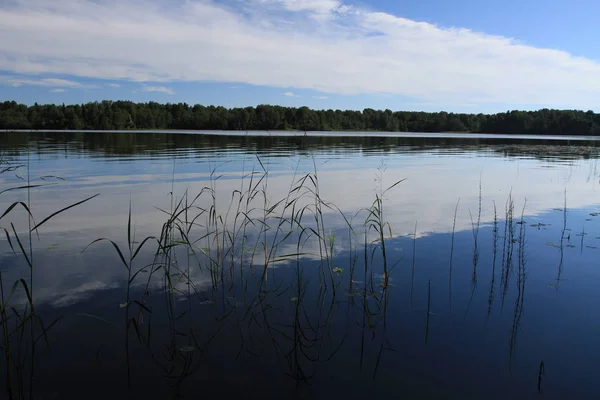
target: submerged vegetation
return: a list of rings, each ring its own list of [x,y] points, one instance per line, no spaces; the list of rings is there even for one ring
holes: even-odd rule
[[[419,112],[365,109],[361,111],[349,110],[313,110],[306,107],[297,108],[266,105],[230,109],[215,106],[191,105],[184,103],[171,104],[147,103],[135,103],[128,101],[106,101],[75,105],[36,104],[29,106],[10,101],[0,102],[0,129],[73,130],[185,129],[190,130],[272,130],[330,131],[440,132],[478,132],[482,133],[596,135],[600,133],[600,115],[590,111],[544,109],[537,111],[511,111],[495,114],[473,114],[438,112]]]

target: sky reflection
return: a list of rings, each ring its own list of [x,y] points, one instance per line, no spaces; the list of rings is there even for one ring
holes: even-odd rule
[[[333,155],[322,149],[314,154],[296,155],[292,152],[278,158],[269,152],[244,154],[224,148],[200,158],[194,157],[194,151],[187,151],[185,158],[172,158],[179,151],[163,149],[165,156],[148,159],[132,154],[117,158],[86,154],[76,157],[57,144],[36,155],[5,156],[12,164],[29,163],[30,179],[50,175],[62,178],[32,181],[53,184],[31,190],[32,210],[37,221],[68,205],[98,193],[98,197],[56,217],[40,229],[40,241],[34,240],[35,248],[41,250],[57,247],[61,256],[46,258],[42,262],[54,265],[48,275],[41,274],[37,295],[57,304],[68,302],[52,293],[69,293],[75,298],[83,292],[113,287],[123,275],[122,266],[101,252],[79,254],[87,244],[100,237],[110,238],[126,249],[127,217],[131,201],[135,237],[139,239],[159,234],[166,215],[158,209],[169,210],[171,206],[171,191],[179,200],[186,191],[190,200],[205,188],[214,187],[218,214],[226,215],[235,190],[244,190],[250,183],[250,172],[256,172],[255,179],[267,169],[268,175],[259,187],[266,190],[269,205],[284,199],[300,178],[316,171],[321,199],[336,205],[349,218],[354,216],[353,227],[359,231],[367,216],[365,209],[371,206],[377,192],[404,178],[405,180],[384,195],[384,220],[390,224],[394,237],[405,237],[416,233],[417,238],[433,234],[447,234],[453,231],[454,211],[458,203],[455,232],[471,230],[481,208],[481,225],[494,222],[494,204],[497,219],[503,219],[507,200],[511,195],[515,203],[515,214],[520,214],[526,199],[525,215],[531,223],[544,222],[543,214],[563,206],[566,196],[567,208],[599,211],[597,158],[570,158],[552,160],[523,156],[512,157],[482,148],[443,154],[439,150],[401,151],[366,155],[361,151],[346,151]],[[335,252],[349,251],[347,224],[336,211],[324,209],[326,230],[336,236]],[[0,175],[0,190],[22,184],[28,169],[23,168]],[[24,211],[13,212],[1,222],[6,227],[8,221],[14,222],[18,232],[24,234],[27,228]],[[22,190],[2,193],[3,204],[27,200],[27,191]],[[86,257],[106,257],[103,268],[92,270],[86,266]],[[308,241],[304,248],[307,257],[318,254],[317,243]],[[205,192],[195,203],[200,208],[210,207],[211,197]],[[256,198],[252,206],[263,207],[263,198]],[[313,200],[308,193],[300,204],[310,204]],[[293,251],[294,244],[284,250]],[[529,153],[537,154],[533,146]],[[3,239],[5,252],[9,248]]]

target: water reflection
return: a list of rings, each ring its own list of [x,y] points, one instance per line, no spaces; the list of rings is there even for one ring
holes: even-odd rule
[[[32,325],[33,343],[44,343],[47,326],[50,352],[35,345],[36,384],[38,392],[76,398],[80,389],[53,376],[70,376],[100,398],[108,391],[175,398],[182,395],[255,393],[257,397],[319,397],[368,395],[382,397],[446,394],[463,398],[521,398],[542,391],[558,396],[585,397],[597,389],[595,380],[575,376],[593,368],[589,353],[599,321],[595,283],[600,277],[594,266],[597,239],[596,154],[592,143],[500,142],[489,139],[343,138],[266,138],[136,134],[132,135],[36,133],[24,138],[7,134],[4,160],[14,167],[1,174],[1,190],[32,181],[50,185],[1,193],[5,206],[19,200],[30,205],[37,222],[61,208],[100,192],[100,196],[55,217],[32,237],[34,280],[28,281],[28,262],[15,241],[18,234],[27,253],[28,213],[21,207],[0,220],[12,240],[3,239],[2,275],[6,292],[19,278],[34,289],[32,298],[45,325]],[[25,354],[8,365],[23,366],[12,379],[28,388],[27,364],[33,348],[25,342],[9,342]],[[27,291],[19,287],[10,298],[12,308],[28,303]],[[26,309],[19,314],[33,316],[23,324],[27,336],[36,314]],[[52,325],[53,317],[80,315]],[[64,356],[58,363],[52,355],[58,348]],[[109,241],[87,245],[101,236]]]
[[[141,157],[148,156],[154,159],[162,157],[208,157],[216,152],[229,155],[267,153],[271,157],[286,156],[292,154],[304,155],[325,152],[330,158],[359,152],[364,155],[378,156],[385,154],[424,152],[446,155],[472,153],[484,156],[490,153],[497,153],[507,157],[520,157],[544,159],[556,161],[595,158],[598,154],[598,137],[549,137],[484,135],[434,135],[416,134],[402,135],[360,134],[312,133],[308,135],[301,133],[291,133],[283,137],[280,132],[275,136],[259,135],[258,131],[249,136],[237,132],[206,132],[200,135],[196,132],[185,133],[161,132],[68,132],[8,132],[3,134],[0,140],[4,149],[14,155],[24,150],[37,154],[49,154],[61,150],[65,158],[84,153],[89,157],[101,156],[110,158],[135,155]]]

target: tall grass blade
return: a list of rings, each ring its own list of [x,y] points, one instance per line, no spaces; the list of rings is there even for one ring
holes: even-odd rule
[[[39,223],[32,228],[31,227],[30,231],[34,231],[36,230],[46,222],[55,216],[63,212],[75,207],[88,201],[100,195],[98,193],[83,200],[70,205],[60,210],[53,213],[44,219]]]

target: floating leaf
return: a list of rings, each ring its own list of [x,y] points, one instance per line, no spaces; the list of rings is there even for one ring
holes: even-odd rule
[[[127,302],[122,302],[124,303],[120,303],[119,306],[121,308],[125,308],[129,305],[128,304]]]
[[[342,276],[341,275],[343,271],[343,269],[338,267],[336,267],[332,269],[333,272],[338,274],[338,276]]]
[[[294,297],[290,299],[292,302],[297,302],[299,300],[298,297]]]

